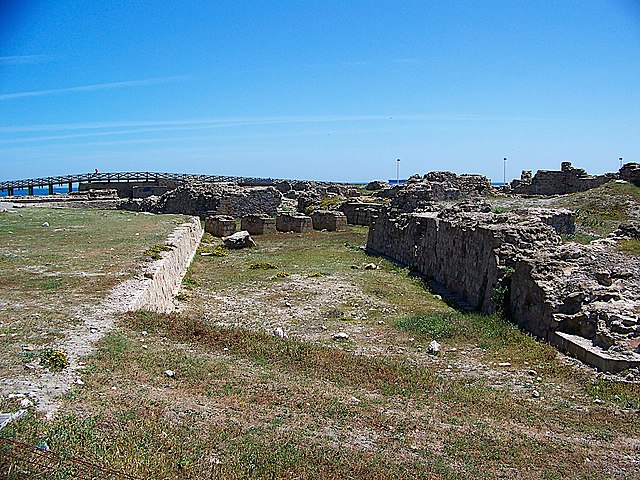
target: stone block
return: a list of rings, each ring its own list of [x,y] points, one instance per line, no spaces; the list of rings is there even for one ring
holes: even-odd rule
[[[235,233],[237,229],[235,219],[232,217],[224,215],[214,215],[210,216],[207,216],[205,220],[205,231],[214,236],[221,237],[229,236]]]
[[[249,214],[242,217],[241,224],[241,229],[248,231],[252,235],[256,235],[272,233],[276,233],[276,222],[274,218],[266,215]]]
[[[290,232],[303,233],[313,231],[313,223],[311,217],[303,215],[291,214],[281,214],[276,217],[276,230],[282,232]]]
[[[316,210],[311,215],[314,230],[326,230],[330,231],[345,230],[347,226],[347,219],[344,213],[336,211],[322,210]]]

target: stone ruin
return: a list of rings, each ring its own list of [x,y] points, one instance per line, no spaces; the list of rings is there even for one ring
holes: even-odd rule
[[[252,235],[256,235],[274,233],[276,232],[276,222],[274,218],[267,215],[253,214],[242,216],[241,223],[241,229],[247,231]]]
[[[220,237],[224,237],[232,235],[236,233],[237,227],[236,222],[234,218],[226,215],[213,215],[205,217],[205,232],[209,233],[214,236]]]
[[[313,223],[311,217],[305,216],[306,215],[283,213],[276,216],[276,227],[277,231],[284,232],[306,233],[313,230]]]
[[[370,226],[373,220],[379,213],[383,205],[378,203],[364,202],[354,199],[350,199],[340,205],[339,210],[345,214],[348,224],[357,225]]]
[[[560,195],[584,191],[595,188],[616,178],[616,174],[611,173],[603,175],[590,175],[584,169],[574,168],[570,162],[562,162],[560,171],[543,170],[539,170],[532,176],[532,171],[523,171],[520,179],[513,180],[509,185],[511,193],[526,195]]]
[[[428,203],[444,201],[456,201],[464,196],[469,197],[482,196],[492,192],[491,181],[486,176],[470,174],[458,175],[452,172],[430,172],[422,176],[416,174],[409,178],[404,185],[391,187],[374,193],[374,197],[391,199],[391,205],[404,211],[412,211]]]
[[[619,171],[619,175],[621,179],[634,184],[637,186],[640,186],[640,163],[628,163],[623,165]]]
[[[310,214],[314,230],[323,230],[332,231],[345,230],[347,227],[347,218],[342,212],[325,210],[315,210]]]
[[[610,245],[616,241],[614,237],[591,245],[563,244],[557,232],[572,231],[575,218],[572,212],[540,209],[522,210],[499,214],[489,211],[481,204],[475,210],[468,205],[440,208],[435,211],[406,213],[390,206],[383,208],[370,229],[366,247],[368,252],[384,256],[414,269],[431,279],[436,287],[455,296],[461,305],[485,313],[503,309],[526,330],[602,370],[615,372],[640,365],[640,328],[638,318],[640,306],[640,260],[617,253]]]
[[[120,208],[135,211],[145,211],[155,213],[176,213],[199,216],[203,218],[207,215],[215,214],[220,215],[227,215],[238,218],[248,214],[266,214],[274,217],[282,201],[282,194],[275,187],[242,187],[231,184],[207,183],[194,183],[186,185],[182,185],[158,197],[153,196],[142,199],[135,199],[123,200],[120,204]]]

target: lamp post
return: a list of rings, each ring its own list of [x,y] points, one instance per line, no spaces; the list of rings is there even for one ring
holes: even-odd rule
[[[507,159],[505,156],[503,159],[503,185],[506,185],[506,169]]]
[[[623,157],[619,157],[620,167],[621,169],[623,165]]]
[[[399,165],[400,161],[399,157],[396,161],[397,171],[396,180],[396,184],[399,185]]]

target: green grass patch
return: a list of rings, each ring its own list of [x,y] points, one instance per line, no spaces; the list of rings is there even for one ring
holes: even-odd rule
[[[278,269],[277,265],[274,264],[270,262],[254,262],[249,265],[249,269],[254,270],[260,269],[264,270],[273,269]]]
[[[618,244],[618,250],[625,253],[633,255],[640,255],[640,239],[630,239],[626,240],[621,240]]]

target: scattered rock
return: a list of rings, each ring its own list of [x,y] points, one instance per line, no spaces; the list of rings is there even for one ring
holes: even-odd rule
[[[510,367],[511,365],[511,363],[507,362],[500,362],[498,365],[498,366],[503,367]]]
[[[172,370],[166,370],[165,373],[166,376],[170,378],[174,378],[175,376],[175,372]]]
[[[282,327],[276,327],[272,332],[274,336],[279,337],[283,339],[288,339],[288,334],[284,331]]]
[[[440,352],[441,348],[441,343],[440,345],[437,341],[433,340],[434,341],[431,341],[427,348],[428,353],[433,354],[431,355],[436,355]]]
[[[43,224],[42,222],[42,227],[48,227],[50,226],[49,222],[44,222]]]
[[[28,408],[33,406],[34,405],[32,401],[30,399],[26,398],[25,398],[20,401],[20,407],[24,408]]]
[[[256,245],[250,235],[248,231],[241,231],[227,237],[223,237],[223,242],[225,247],[229,249],[240,249],[248,247],[255,247]]]
[[[333,338],[335,340],[346,340],[350,338],[348,334],[344,332],[339,332],[335,334],[334,333]]]
[[[533,390],[532,393],[532,397],[534,398],[538,398],[540,397],[540,393],[536,390]]]
[[[373,263],[369,263],[363,266],[365,267],[362,267],[366,270],[378,270],[380,267],[377,265]]]

